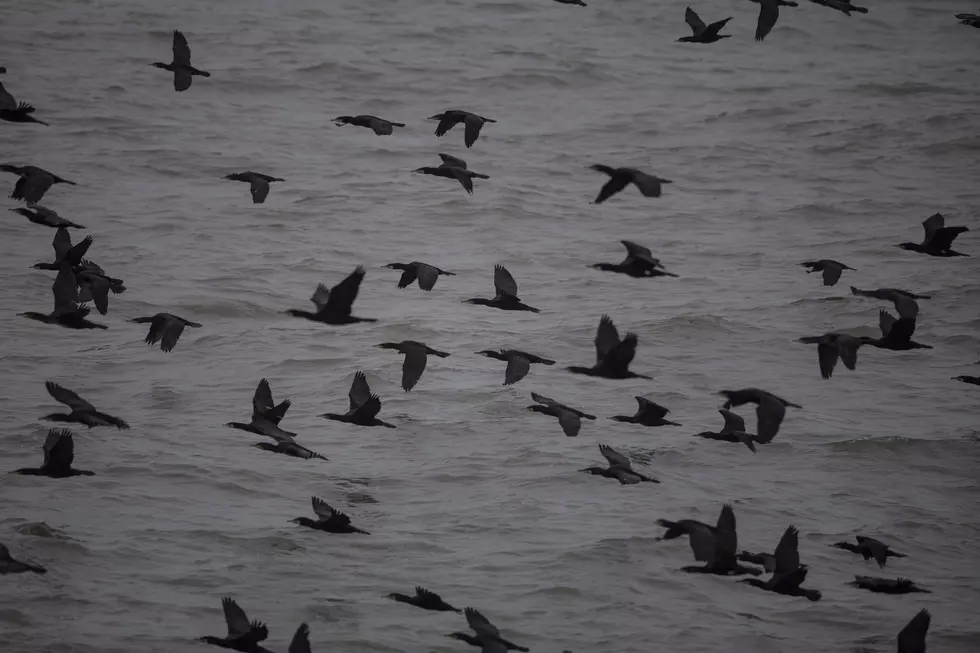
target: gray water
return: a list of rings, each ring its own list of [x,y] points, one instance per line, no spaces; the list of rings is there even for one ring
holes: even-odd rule
[[[956,245],[974,258],[933,259],[892,246],[921,239],[923,218],[940,210],[951,223],[980,227],[978,31],[958,24],[951,14],[978,9],[970,3],[866,0],[870,14],[850,17],[810,3],[785,11],[765,43],[753,42],[757,6],[742,0],[720,0],[695,6],[708,22],[731,15],[730,39],[707,47],[682,43],[684,2],[595,0],[586,9],[539,0],[505,2],[434,0],[235,1],[1,0],[0,53],[7,87],[52,127],[0,124],[0,160],[43,167],[80,184],[54,187],[43,201],[96,237],[89,255],[130,289],[110,299],[109,331],[73,332],[16,317],[23,310],[50,311],[52,275],[28,267],[53,257],[50,231],[5,211],[0,226],[2,468],[36,466],[47,425],[37,418],[57,409],[42,383],[54,379],[133,425],[130,431],[76,429],[76,465],[99,475],[60,481],[3,475],[0,481],[0,541],[50,573],[0,578],[0,648],[5,652],[208,651],[196,636],[224,633],[219,597],[228,594],[270,627],[269,647],[282,652],[300,621],[310,622],[314,651],[466,651],[443,635],[466,626],[458,615],[424,612],[383,598],[421,583],[458,606],[473,605],[531,650],[716,652],[894,651],[896,633],[923,606],[933,612],[929,651],[978,651],[978,388],[949,378],[977,372],[980,242],[969,232]],[[657,517],[714,519],[723,501],[735,504],[741,549],[771,550],[788,524],[799,526],[808,586],[824,592],[819,604],[763,592],[728,579],[680,573],[692,556],[684,541],[658,542]],[[836,328],[874,330],[882,303],[849,295],[850,284],[924,292],[916,339],[936,346],[930,351],[862,350],[857,371],[820,379],[815,350],[794,340]],[[691,436],[720,426],[718,389],[763,387],[805,407],[790,411],[776,440],[758,452]],[[293,406],[282,425],[331,461],[300,461],[247,447],[260,438],[223,426],[248,417],[255,384],[264,376]],[[570,375],[564,365],[591,363],[595,328],[603,312],[640,337],[633,368],[655,380],[611,381]],[[376,325],[329,327],[284,316],[287,307],[307,308],[316,283],[336,284],[359,263],[369,268],[354,313],[380,319]],[[595,162],[638,166],[675,181],[660,199],[645,199],[632,187],[598,207],[590,203],[606,178],[586,168]],[[363,369],[395,430],[357,428],[316,417],[346,410],[349,383]],[[589,269],[595,261],[620,261],[622,237],[645,243],[680,279],[638,280]],[[576,471],[599,461],[598,442],[638,457],[662,485],[625,486]],[[203,323],[167,355],[142,343],[146,329],[124,319],[166,310]],[[401,356],[371,346],[411,337],[453,354],[430,365],[412,393],[399,389]],[[461,304],[466,297],[491,296],[493,264],[506,264],[539,316]],[[346,512],[371,536],[327,536],[287,522],[310,511],[314,493]],[[564,438],[555,420],[525,411],[532,390],[600,415],[575,439]],[[176,94],[169,74],[146,64],[170,60],[171,30],[185,31],[197,65],[213,75]],[[560,361],[502,388],[503,364],[473,354],[494,347],[519,347]],[[458,128],[438,140],[425,116],[460,107],[496,119],[469,150]],[[909,555],[884,570],[828,545],[857,533],[874,534]],[[438,151],[458,155],[489,176],[469,197],[454,182],[409,172],[438,162]],[[432,293],[397,289],[394,260],[425,260],[459,275],[441,278]],[[854,574],[909,576],[934,593],[883,597],[846,586]],[[683,426],[645,429],[605,419],[635,410],[634,394],[664,403]],[[283,177],[264,205],[251,205],[246,186],[219,178],[247,168]],[[370,113],[409,124],[389,137],[330,123],[339,114]],[[830,289],[795,264],[826,256],[856,267]],[[2,175],[5,196],[16,179]]]

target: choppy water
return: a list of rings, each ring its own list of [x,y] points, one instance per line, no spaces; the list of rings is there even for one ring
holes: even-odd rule
[[[131,289],[110,301],[109,332],[76,333],[28,322],[16,312],[49,309],[51,276],[28,267],[51,256],[51,232],[8,213],[0,223],[2,416],[0,444],[4,469],[34,465],[47,427],[36,419],[55,408],[42,383],[54,379],[133,424],[132,431],[77,431],[76,463],[99,476],[61,481],[5,476],[0,481],[0,540],[50,573],[0,579],[0,639],[3,651],[205,651],[195,636],[224,633],[219,598],[228,593],[271,628],[270,647],[282,651],[300,621],[311,623],[314,651],[462,651],[465,645],[444,638],[462,619],[394,604],[382,596],[421,583],[456,604],[477,606],[515,640],[537,651],[891,651],[897,631],[923,606],[933,611],[930,651],[978,651],[978,388],[950,380],[980,357],[978,259],[932,260],[891,246],[921,237],[920,220],[939,210],[954,223],[978,227],[978,31],[957,24],[951,14],[976,8],[960,2],[865,1],[872,13],[851,18],[809,3],[786,11],[764,44],[752,42],[757,5],[727,0],[696,6],[706,21],[732,15],[729,40],[710,46],[684,45],[683,2],[595,0],[587,9],[538,0],[504,2],[432,0],[169,2],[0,1],[0,55],[7,87],[53,126],[0,125],[0,159],[43,166],[80,184],[52,189],[44,203],[88,227],[96,242],[89,254]],[[734,501],[743,548],[770,550],[787,524],[796,523],[819,604],[769,594],[723,579],[678,573],[691,556],[684,542],[656,543],[658,517],[715,518],[722,501]],[[916,337],[937,347],[925,352],[862,351],[858,371],[820,380],[814,349],[793,342],[800,335],[876,324],[879,302],[849,296],[851,284],[926,292]],[[776,441],[758,453],[690,436],[719,426],[717,389],[767,387],[806,407],[790,412]],[[301,462],[247,447],[255,438],[222,425],[248,416],[253,388],[263,375],[293,407],[283,424],[331,461]],[[637,393],[665,403],[683,428],[642,429],[601,419],[567,440],[554,420],[525,412],[532,389],[604,416],[633,411]],[[890,562],[885,575],[909,576],[935,593],[890,598],[848,588],[851,575],[878,571],[828,544],[857,532],[877,534],[910,557]],[[641,338],[634,368],[656,380],[615,382],[571,376],[561,366],[591,362],[594,328],[604,312]],[[381,319],[377,325],[333,329],[280,315],[288,307],[305,307],[317,282],[335,284],[358,263],[369,267],[355,313]],[[586,169],[592,162],[641,166],[675,181],[660,200],[645,200],[632,188],[597,208],[589,203],[605,178]],[[397,429],[357,429],[315,417],[344,407],[355,370],[363,368]],[[625,487],[575,471],[600,460],[597,441],[647,457],[662,486]],[[621,259],[621,237],[648,244],[680,278],[651,281],[597,273],[585,264]],[[454,353],[433,362],[411,394],[398,389],[400,357],[371,345],[407,337]],[[141,343],[145,330],[123,319],[160,310],[202,321],[168,356]],[[460,303],[461,298],[490,295],[492,264],[506,264],[540,315],[506,313]],[[286,520],[308,514],[311,493],[347,511],[372,536],[330,536],[300,529]],[[197,65],[213,73],[177,95],[168,74],[145,64],[169,60],[172,29],[185,30]],[[504,367],[472,352],[504,345],[558,358],[512,388],[500,387]],[[468,151],[458,130],[436,140],[425,117],[455,106],[497,119]],[[410,174],[443,151],[490,175],[469,198],[452,181]],[[429,294],[396,288],[392,260],[424,260],[456,272]],[[252,206],[245,186],[219,177],[245,168],[282,176],[265,205]],[[331,124],[331,117],[368,112],[409,124],[390,138]],[[794,264],[821,256],[857,267],[829,290]],[[957,249],[980,255],[977,238],[965,233]]]

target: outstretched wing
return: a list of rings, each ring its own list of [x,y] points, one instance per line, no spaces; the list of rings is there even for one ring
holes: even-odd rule
[[[439,157],[441,158],[443,162],[442,166],[447,167],[456,167],[464,169],[467,169],[467,163],[463,160],[459,158],[443,153],[439,153]]]
[[[945,222],[943,214],[935,213],[923,221],[924,235],[923,245],[925,246],[929,245],[935,236],[937,231],[944,227]]]
[[[78,394],[59,385],[53,382],[47,381],[45,385],[48,392],[55,400],[66,405],[74,410],[89,411],[95,411],[94,407],[88,402],[80,397]]]
[[[188,43],[182,32],[175,30],[173,34],[173,43],[172,47],[173,53],[173,62],[182,66],[189,66],[191,54]]]
[[[744,419],[740,416],[726,409],[719,409],[719,413],[724,417],[725,424],[722,430],[723,433],[736,432],[746,432],[746,427]]]
[[[360,285],[365,275],[365,270],[363,266],[358,265],[353,272],[342,281],[330,290],[326,305],[320,310],[339,315],[350,315],[352,305],[355,300],[359,290]]]
[[[691,28],[694,36],[698,34],[706,29],[706,25],[696,12],[689,7],[686,8],[685,15],[685,21]]]
[[[505,267],[499,264],[494,267],[494,285],[499,298],[509,297],[517,299],[518,288],[517,284],[513,277]]]
[[[227,626],[229,639],[234,639],[249,634],[251,630],[251,626],[245,613],[231,597],[223,597],[222,601],[222,605]]]
[[[597,364],[600,364],[613,349],[620,344],[620,340],[618,332],[611,318],[607,315],[602,315],[600,321],[595,339],[596,357]]]
[[[362,371],[358,371],[355,375],[349,393],[350,410],[357,410],[371,399],[371,392],[365,375]]]
[[[612,448],[611,446],[600,444],[599,447],[600,453],[605,457],[608,462],[610,467],[618,467],[626,469],[631,469],[631,462],[626,456]]]
[[[790,525],[785,531],[778,544],[774,552],[775,558],[775,566],[774,575],[779,576],[785,575],[793,573],[799,568],[800,564],[798,549],[798,531],[794,525]]]

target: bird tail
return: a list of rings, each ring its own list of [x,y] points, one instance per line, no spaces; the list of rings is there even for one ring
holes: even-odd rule
[[[34,573],[43,575],[47,573],[47,571],[44,567],[36,565],[32,565],[25,563],[26,568],[30,571]]]
[[[449,353],[436,350],[432,350],[432,352],[431,353],[439,357],[444,358],[448,357],[451,355]]]
[[[489,179],[491,178],[487,175],[483,174],[473,172],[475,173],[471,173],[471,176],[477,178],[485,179]]]
[[[853,6],[852,6],[850,10],[853,11],[864,14],[868,14],[868,9],[863,7]]]
[[[818,336],[814,336],[810,337],[802,337],[798,339],[798,342],[805,344],[819,344],[821,338]]]
[[[398,127],[403,127],[407,126],[403,123],[393,122],[389,123],[393,126]]]

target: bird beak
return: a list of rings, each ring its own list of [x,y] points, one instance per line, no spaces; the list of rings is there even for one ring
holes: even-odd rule
[[[422,168],[419,168],[412,171],[414,173],[418,173],[422,172]]]

